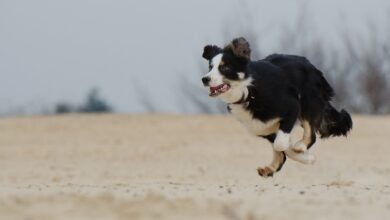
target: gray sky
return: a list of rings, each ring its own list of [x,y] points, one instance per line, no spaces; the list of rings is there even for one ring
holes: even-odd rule
[[[156,1],[68,0],[59,1],[53,0],[0,0],[0,111],[6,110],[11,106],[21,106],[35,108],[43,106],[49,107],[58,101],[81,102],[88,89],[94,86],[100,87],[103,96],[120,112],[140,112],[144,110],[137,97],[144,95],[149,96],[161,112],[180,112],[181,103],[175,94],[179,92],[175,87],[179,74],[199,74],[199,65],[203,46],[208,43],[223,45],[222,27],[231,21],[242,19],[245,12],[240,5],[243,1],[222,0],[210,1],[206,0],[190,1],[172,0]],[[279,0],[271,1],[247,0],[246,4],[259,33],[277,27],[281,24],[291,25],[302,6],[302,2],[306,2],[311,21],[315,25],[318,32],[331,41],[344,26],[357,33],[365,30],[367,18],[380,27],[385,24],[390,7],[390,2],[386,0],[313,0],[309,1],[293,0]],[[275,46],[275,34],[267,34],[262,44],[265,51],[272,53]]]

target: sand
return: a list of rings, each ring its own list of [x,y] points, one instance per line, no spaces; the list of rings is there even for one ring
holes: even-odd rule
[[[120,115],[66,115],[60,116],[0,118],[0,220],[17,219],[42,220],[61,219],[131,219],[226,219],[230,220],[287,219],[389,219],[390,213],[390,116],[372,117],[354,115],[354,132],[347,138],[335,138],[318,141],[311,151],[317,158],[315,165],[303,165],[291,160],[287,161],[283,169],[272,178],[264,179],[257,175],[256,168],[269,163],[272,157],[271,146],[264,140],[251,136],[244,127],[230,116]]]

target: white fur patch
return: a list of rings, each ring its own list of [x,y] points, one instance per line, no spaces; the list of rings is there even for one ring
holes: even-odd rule
[[[279,125],[279,121],[280,119],[278,118],[268,121],[265,123],[257,119],[254,119],[252,113],[245,109],[243,105],[239,104],[239,105],[238,105],[233,104],[229,105],[232,114],[253,134],[257,136],[258,135],[264,135],[262,136],[268,135],[274,133],[278,130]]]
[[[276,138],[273,144],[273,147],[275,151],[283,151],[289,148],[290,144],[290,135],[289,133],[285,133],[281,130],[280,129],[277,133]]]
[[[238,75],[239,79],[244,79],[245,75],[245,73],[241,72],[239,72]]]

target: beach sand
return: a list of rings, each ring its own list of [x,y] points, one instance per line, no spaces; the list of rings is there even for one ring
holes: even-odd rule
[[[272,158],[272,147],[265,140],[251,136],[239,122],[229,116],[161,115],[121,115],[104,114],[100,115],[80,115],[13,117],[0,119],[0,220],[26,219],[30,220],[109,219],[168,219],[172,220],[199,219],[255,220],[260,219],[388,219],[390,215],[390,116],[353,116],[354,128],[348,138],[340,137],[317,141],[310,151],[318,158],[313,165],[304,165],[288,159],[282,170],[273,177],[265,179],[258,176],[256,169],[269,163]]]

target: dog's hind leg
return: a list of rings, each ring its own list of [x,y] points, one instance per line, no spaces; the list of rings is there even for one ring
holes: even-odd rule
[[[286,160],[286,156],[284,152],[276,151],[274,149],[273,154],[273,159],[271,163],[267,166],[258,168],[257,170],[259,175],[263,177],[272,177],[274,173],[279,171],[282,167],[284,164]]]
[[[300,140],[292,146],[292,150],[297,153],[302,153],[304,152],[312,146],[315,142],[316,138],[314,130],[310,124],[307,120],[303,120],[302,124],[303,130],[303,136],[301,140]]]

